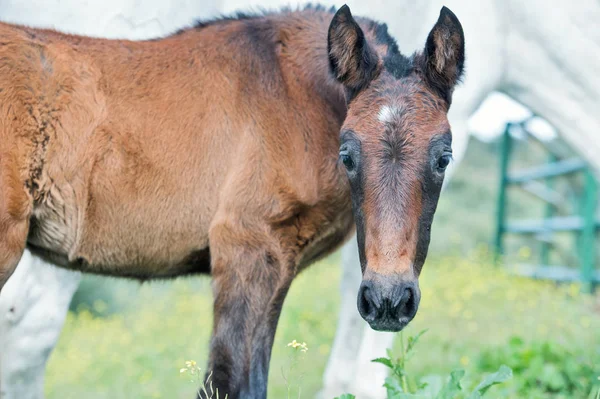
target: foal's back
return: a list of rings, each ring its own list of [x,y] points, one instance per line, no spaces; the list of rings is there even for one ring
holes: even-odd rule
[[[309,10],[297,13],[219,21],[155,41],[138,42],[92,39],[0,24],[0,80],[1,154],[17,167],[14,191],[21,180],[25,183],[33,216],[28,242],[32,248],[64,266],[102,273],[140,277],[165,276],[208,270],[209,231],[215,226],[229,226],[228,230],[273,236],[273,230],[288,228],[297,218],[306,217],[299,225],[310,240],[323,222],[334,220],[333,212],[307,212],[323,202],[347,205],[345,186],[335,169],[339,127],[343,117],[339,107],[341,95],[328,77],[325,45],[327,28],[331,15],[324,12]]]

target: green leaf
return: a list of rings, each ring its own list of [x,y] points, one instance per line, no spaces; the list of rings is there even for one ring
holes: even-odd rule
[[[393,369],[393,374],[399,378],[401,378],[406,375],[406,373],[401,364],[397,363],[395,364],[393,364],[392,371]]]
[[[482,397],[491,386],[499,384],[504,382],[512,378],[512,372],[511,368],[505,365],[502,365],[497,372],[489,375],[475,388],[474,392],[470,395],[468,399],[477,399]]]
[[[456,370],[451,372],[450,379],[438,394],[435,399],[453,399],[462,389],[460,384],[460,380],[464,377],[466,371],[462,370]]]
[[[379,363],[384,365],[391,369],[393,368],[393,364],[391,360],[391,359],[383,357],[379,358],[377,358],[370,361],[374,363]]]
[[[344,394],[338,397],[334,398],[335,399],[356,399],[356,397],[354,395],[346,393],[347,394]]]
[[[413,337],[409,337],[408,340],[406,352],[407,354],[411,352],[411,351],[417,343],[420,337],[425,334],[428,330],[429,329],[425,329],[421,331],[418,334]]]

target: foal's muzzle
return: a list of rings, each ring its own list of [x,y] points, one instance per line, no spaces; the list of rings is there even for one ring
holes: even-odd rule
[[[385,276],[377,275],[375,278],[364,280],[360,287],[358,295],[358,308],[359,312],[365,321],[367,321],[374,330],[383,331],[400,331],[413,319],[417,311],[420,299],[420,292],[417,281],[413,279],[406,281]]]

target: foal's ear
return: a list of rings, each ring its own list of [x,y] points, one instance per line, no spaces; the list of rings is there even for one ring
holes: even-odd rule
[[[375,76],[377,69],[378,57],[374,50],[369,46],[362,30],[353,17],[348,6],[344,5],[337,11],[332,20],[328,32],[328,52],[331,71],[339,82],[343,84],[350,91],[351,95],[355,94],[366,86]]]
[[[453,89],[463,75],[465,56],[465,41],[462,27],[457,17],[451,10],[444,6],[441,10],[439,18],[429,34],[427,40],[424,52],[425,60],[424,72],[427,80],[432,87],[437,91],[450,103]]]

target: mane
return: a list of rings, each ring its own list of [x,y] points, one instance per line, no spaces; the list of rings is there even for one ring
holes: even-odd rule
[[[254,20],[275,15],[296,12],[308,11],[325,12],[334,15],[336,11],[336,6],[328,7],[318,4],[307,3],[306,5],[300,6],[294,9],[289,6],[285,6],[278,9],[267,9],[259,6],[255,11],[237,11],[227,15],[223,15],[223,14],[213,18],[204,20],[197,19],[192,25],[178,30],[172,34],[166,36],[174,36],[193,30],[201,30],[207,27],[229,22]]]
[[[327,7],[320,4],[314,4],[310,3],[305,5],[294,8],[287,6],[277,9],[271,9],[259,8],[255,11],[239,11],[226,15],[220,15],[214,18],[205,20],[196,20],[192,25],[178,30],[172,34],[165,36],[170,37],[180,35],[190,31],[201,30],[211,26],[232,22],[241,21],[251,21],[275,15],[297,12],[310,11],[327,13],[333,16],[337,10],[335,6]],[[409,75],[413,70],[413,57],[408,58],[400,52],[396,40],[389,34],[387,24],[364,17],[356,17],[363,27],[374,34],[376,43],[387,46],[387,53],[383,58],[385,69],[396,78],[399,79]],[[150,40],[159,40],[160,38]]]
[[[387,24],[365,18],[359,18],[364,21],[365,21],[368,28],[375,36],[376,43],[387,46],[387,53],[383,59],[385,69],[396,78],[400,79],[409,75],[414,70],[413,63],[414,56],[410,57],[407,57],[401,53],[395,39],[389,34]]]

